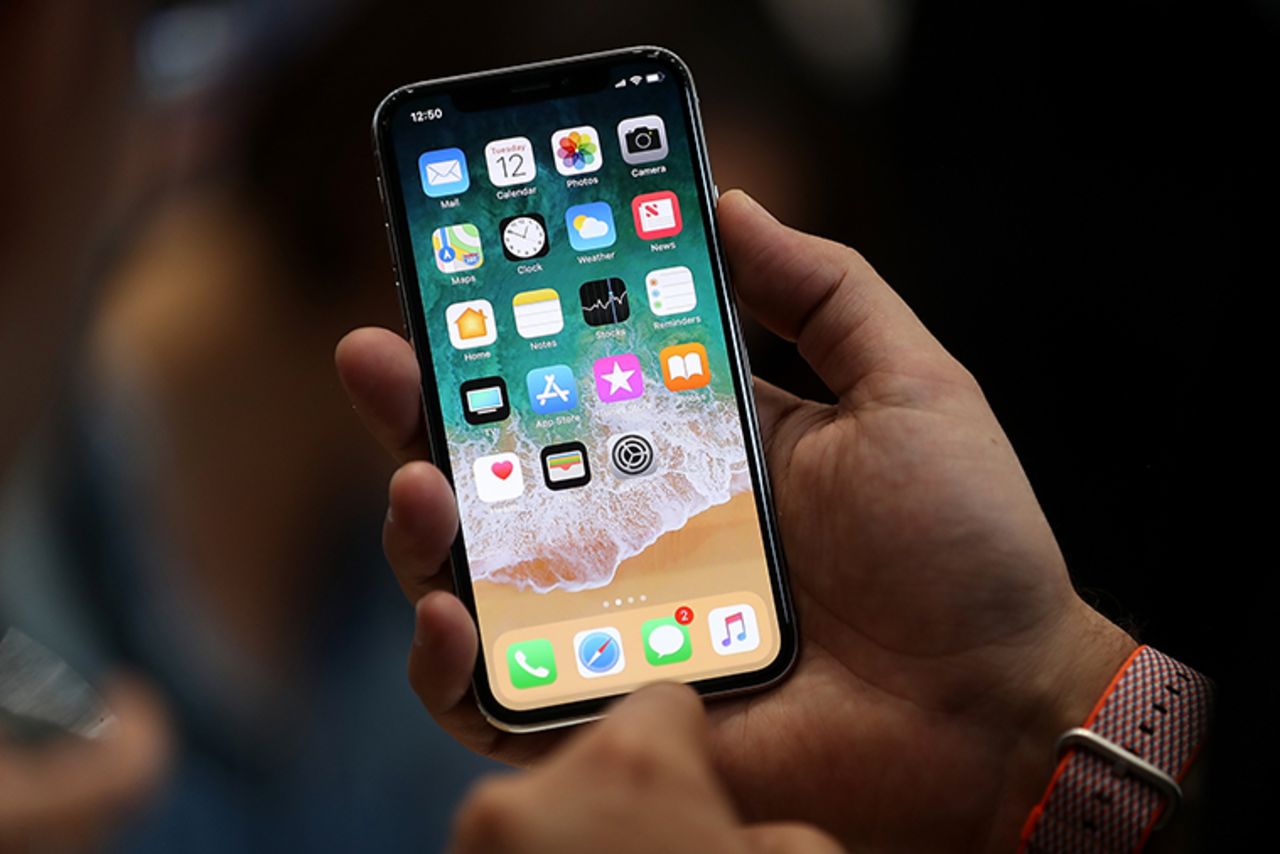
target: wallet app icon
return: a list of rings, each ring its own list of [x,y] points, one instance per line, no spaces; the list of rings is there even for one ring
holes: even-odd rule
[[[460,194],[469,188],[469,175],[465,153],[455,147],[424,152],[419,158],[418,164],[422,186],[426,196],[436,198]]]

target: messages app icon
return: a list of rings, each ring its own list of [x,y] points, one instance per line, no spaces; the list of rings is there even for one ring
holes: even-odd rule
[[[459,194],[469,189],[469,175],[465,153],[455,147],[424,152],[419,158],[418,164],[423,189],[427,196],[435,198]]]
[[[646,621],[642,626],[642,635],[646,659],[650,665],[661,666],[689,660],[692,653],[690,635],[687,625],[682,625],[672,616]]]
[[[557,673],[554,652],[551,642],[546,639],[532,639],[532,640],[511,644],[507,650],[507,658],[511,682],[516,689],[523,689],[548,685],[556,681]]]

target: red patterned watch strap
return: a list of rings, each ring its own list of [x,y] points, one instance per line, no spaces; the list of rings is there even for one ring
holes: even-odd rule
[[[1020,851],[1030,854],[1063,854],[1067,852],[1139,852],[1158,823],[1169,818],[1181,795],[1177,784],[1184,778],[1206,734],[1212,709],[1212,686],[1208,678],[1147,646],[1141,646],[1126,660],[1081,728],[1067,732],[1060,743],[1061,759],[1041,801],[1029,815],[1022,832]]]

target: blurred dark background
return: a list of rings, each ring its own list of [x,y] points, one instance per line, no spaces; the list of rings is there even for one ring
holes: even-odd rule
[[[758,0],[730,3],[653,2],[566,10],[516,1],[466,7],[381,0],[143,3],[137,30],[133,145],[119,172],[115,219],[93,274],[101,293],[61,416],[32,449],[9,489],[0,572],[4,608],[82,666],[123,658],[151,672],[177,699],[188,747],[175,788],[124,842],[135,850],[356,846],[367,826],[377,847],[432,847],[443,839],[449,807],[482,766],[434,735],[401,678],[409,622],[376,546],[387,466],[363,436],[332,375],[330,352],[342,331],[363,324],[399,325],[374,182],[368,119],[383,94],[402,82],[638,43],[664,44],[682,55],[695,72],[718,186],[747,188],[786,222],[858,247],[979,379],[1020,455],[1081,588],[1103,613],[1221,682],[1222,720],[1204,764],[1211,793],[1192,826],[1188,850],[1226,840],[1255,820],[1256,732],[1275,689],[1258,675],[1266,619],[1255,540],[1261,384],[1248,321],[1258,315],[1259,247],[1275,244],[1267,220],[1253,213],[1273,137],[1280,5],[1274,2],[945,3],[904,0]],[[806,395],[826,394],[790,347],[751,327],[748,340],[756,373]]]

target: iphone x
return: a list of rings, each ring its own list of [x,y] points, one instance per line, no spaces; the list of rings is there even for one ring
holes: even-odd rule
[[[406,326],[422,369],[424,408],[433,457],[455,488],[461,525],[451,556],[458,593],[477,619],[481,649],[473,686],[480,708],[495,725],[517,732],[595,718],[607,702],[648,682],[676,679],[710,695],[758,689],[785,676],[796,654],[797,634],[769,492],[745,355],[715,228],[715,197],[692,80],[685,65],[668,50],[643,47],[409,85],[387,95],[374,116],[375,147]]]

